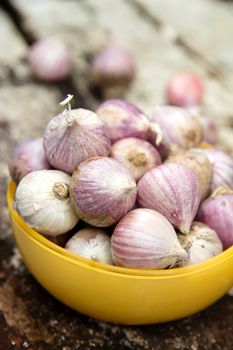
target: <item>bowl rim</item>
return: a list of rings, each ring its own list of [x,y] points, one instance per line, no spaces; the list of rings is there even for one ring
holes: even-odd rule
[[[97,270],[101,270],[101,272],[107,272],[113,274],[119,274],[123,276],[145,278],[151,277],[158,278],[171,278],[198,273],[211,269],[224,262],[231,259],[233,260],[233,246],[227,249],[218,255],[198,264],[170,269],[164,270],[146,270],[132,268],[128,268],[105,264],[82,257],[77,255],[54,243],[41,234],[36,231],[28,225],[18,213],[13,209],[14,196],[16,188],[16,183],[11,179],[7,189],[7,200],[10,216],[31,239],[44,248],[52,253],[63,257],[63,258],[71,263],[81,265],[84,267]]]

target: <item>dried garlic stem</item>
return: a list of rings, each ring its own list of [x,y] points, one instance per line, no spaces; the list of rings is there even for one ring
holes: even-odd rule
[[[67,107],[63,112],[64,115],[68,124],[68,125],[72,125],[74,121],[74,119],[71,114],[71,106],[70,102],[73,98],[73,95],[69,94],[68,93],[67,98],[65,98],[62,102],[58,103],[62,106],[68,105],[67,106]]]
[[[214,199],[215,198],[220,195],[229,194],[233,194],[233,190],[232,190],[227,186],[221,186],[216,189],[215,190],[211,195],[210,198]]]
[[[61,200],[66,200],[69,196],[69,188],[68,184],[59,182],[58,182],[54,184],[53,188],[53,192],[56,198],[60,199]]]
[[[133,151],[129,152],[127,159],[128,157],[128,159],[133,165],[138,166],[145,166],[147,163],[147,157],[145,153],[143,152],[142,152]]]

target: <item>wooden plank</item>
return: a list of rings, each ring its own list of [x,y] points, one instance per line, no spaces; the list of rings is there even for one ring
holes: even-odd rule
[[[0,41],[1,45],[0,54],[0,81],[6,83],[10,81],[13,74],[15,79],[24,80],[28,75],[28,70],[26,65],[24,61],[27,54],[27,46],[25,42],[21,36],[17,31],[14,26],[7,14],[0,9]]]
[[[149,114],[156,104],[165,103],[164,94],[164,88],[170,76],[179,71],[190,70],[200,75],[205,81],[206,87],[205,106],[207,114],[219,116],[221,122],[225,124],[228,117],[232,117],[233,103],[231,92],[224,84],[228,82],[223,77],[223,82],[210,76],[206,66],[194,57],[186,52],[173,40],[170,22],[165,25],[155,25],[135,7],[136,2],[107,0],[102,1],[88,0],[84,2],[51,0],[47,2],[43,1],[38,2],[23,0],[11,0],[12,4],[21,12],[24,19],[23,25],[37,37],[43,37],[49,35],[57,35],[64,38],[73,50],[75,61],[75,69],[73,77],[76,87],[87,92],[89,91],[89,75],[90,69],[89,62],[86,58],[92,56],[95,51],[108,41],[106,32],[122,46],[128,49],[132,54],[136,62],[137,70],[137,76],[130,89],[126,92],[126,97],[140,106]],[[149,9],[153,15],[160,6],[160,1],[151,1],[140,2]],[[199,9],[199,2],[192,2],[191,11],[194,5]],[[210,17],[210,23],[215,26],[214,17]],[[173,14],[175,18],[178,12],[168,10]],[[176,6],[173,0],[170,9]],[[226,10],[223,14],[228,18]],[[189,40],[190,46],[194,40]],[[166,13],[165,7],[161,6]]]
[[[225,123],[226,117],[232,115],[233,107],[232,92],[217,80],[212,78],[207,71],[206,66],[194,57],[188,54],[178,45],[174,39],[174,34],[169,23],[164,26],[158,18],[154,16],[154,23],[149,18],[135,8],[136,1],[132,2],[118,1],[108,1],[108,7],[105,1],[97,2],[94,0],[88,0],[95,11],[95,16],[99,26],[105,26],[111,29],[112,34],[121,45],[123,45],[131,51],[136,61],[138,72],[137,78],[129,91],[127,95],[128,98],[140,104],[150,113],[155,104],[165,103],[164,94],[164,90],[169,77],[175,73],[181,71],[192,71],[198,74],[205,80],[206,88],[205,105],[206,113],[215,116],[219,116],[221,122]],[[157,4],[157,1],[152,1],[151,4]],[[177,13],[174,12],[174,18]],[[143,5],[145,1],[141,1]],[[114,16],[110,15],[114,12]]]
[[[195,63],[202,66],[206,75],[202,75],[205,79],[206,87],[205,106],[208,114],[219,116],[219,122],[223,124],[227,124],[229,119],[233,119],[233,102],[232,98],[233,80],[233,52],[230,47],[233,34],[233,5],[211,0],[184,1],[180,0],[134,0],[136,6],[150,22],[158,22],[160,32],[170,33],[170,39],[180,46],[192,60],[194,64],[192,69],[195,73]],[[188,70],[185,65],[182,70]],[[176,66],[173,71],[176,72]]]
[[[32,138],[41,137],[42,134],[47,123],[60,109],[58,102],[60,101],[61,97],[57,89],[51,87],[39,86],[35,84],[26,84],[22,86],[8,86],[0,87],[0,162],[1,176],[8,179],[8,171],[7,164],[10,153],[16,145],[28,139]]]
[[[223,74],[228,74],[229,72],[233,72],[233,50],[231,50],[229,46],[232,41],[233,33],[233,4],[231,3],[209,0],[197,0],[193,1],[173,0],[138,0],[144,6],[161,21],[165,24],[173,28],[176,32],[182,36],[184,40],[209,60],[216,64]]]

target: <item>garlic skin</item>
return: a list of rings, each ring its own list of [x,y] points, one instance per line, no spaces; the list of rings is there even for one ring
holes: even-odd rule
[[[198,211],[196,219],[197,220],[207,225],[216,232],[223,245],[223,248],[226,249],[232,246],[233,244],[233,191],[226,187],[220,187],[215,190],[213,194],[202,203]]]
[[[29,64],[32,74],[38,79],[44,82],[52,83],[53,82],[57,82],[63,80],[68,77],[71,73],[73,66],[72,58],[70,53],[68,49],[64,44],[64,43],[54,38],[49,38],[45,39],[42,39],[37,42],[30,48],[29,57]]]
[[[209,160],[204,154],[198,153],[191,149],[187,150],[183,150],[176,146],[172,147],[166,162],[170,163],[174,163],[186,166],[192,169],[196,174],[198,178],[200,186],[201,196],[201,200],[205,199],[208,195],[210,191],[211,182],[212,182],[213,171],[213,167]]]
[[[198,222],[193,222],[190,233],[186,235],[181,234],[177,236],[181,245],[188,253],[188,260],[182,263],[181,265],[184,266],[192,265],[209,259],[219,254],[223,251],[223,246],[215,231],[211,229],[206,225]]]
[[[213,191],[217,188],[221,186],[227,186],[231,188],[233,188],[233,159],[229,154],[224,151],[214,148],[196,148],[195,151],[206,155],[213,166],[213,175],[211,185],[211,190]]]
[[[166,96],[169,103],[173,105],[183,107],[187,107],[199,105],[202,103],[204,92],[204,85],[202,79],[197,75],[192,73],[186,72],[182,72],[184,73],[179,73],[172,77],[169,81],[167,85],[166,92]]]
[[[69,175],[57,170],[43,170],[32,172],[25,176],[20,182],[16,190],[14,205],[21,217],[33,228],[40,233],[50,236],[56,236],[64,233],[72,229],[77,223],[79,219],[72,209],[69,196],[69,187],[70,177]]]
[[[99,117],[107,127],[110,134],[111,142],[114,143],[121,139],[131,137],[138,138],[143,140],[147,140],[151,129],[154,125],[149,120],[145,114],[137,107],[131,103],[127,101],[118,99],[110,99],[101,104],[96,111],[96,112]],[[155,145],[155,139],[154,142]]]
[[[114,231],[111,239],[112,247],[112,255],[114,263],[119,266],[142,269],[164,269],[168,267],[172,267],[179,263],[184,262],[187,258],[187,254],[179,243],[175,230],[166,218],[156,211],[149,209],[136,209],[129,212],[117,225]]]
[[[45,156],[43,145],[43,141],[42,137],[37,139],[29,140],[24,142],[15,148],[12,154],[8,163],[9,172],[13,180],[17,183],[21,180],[24,176],[33,171],[50,169],[50,165],[47,160]]]
[[[195,147],[199,145],[203,138],[203,128],[199,116],[190,110],[184,109],[179,107],[167,106],[157,106],[154,110],[151,116],[151,120],[159,125],[161,129],[163,137],[159,149],[160,154],[165,158],[168,154],[172,145],[177,145],[184,149]],[[154,145],[156,135],[153,131],[151,131],[149,141]]]
[[[121,140],[120,140],[114,144],[111,149],[111,157],[117,160],[126,166],[129,170],[136,181],[137,181],[148,171],[157,166],[161,164],[161,158],[158,152],[149,142],[135,138],[126,138]]]
[[[103,230],[95,228],[86,228],[79,231],[73,236],[69,239],[64,248],[80,256],[96,261],[106,264],[113,265],[113,262],[111,252],[111,242],[110,238]]]
[[[203,141],[209,144],[216,144],[218,141],[218,136],[219,132],[217,124],[213,118],[207,117],[201,117],[200,119],[203,126]]]
[[[72,205],[79,217],[84,221],[96,227],[105,227],[113,225],[115,223],[129,211],[130,211],[135,203],[137,191],[136,183],[129,171],[123,164],[111,158],[103,157],[95,157],[97,158],[92,158],[80,164],[74,172],[70,184],[70,192]]]
[[[185,234],[189,233],[192,222],[197,212],[200,201],[200,187],[198,179],[194,171],[191,169],[185,166],[172,163],[166,163],[168,164],[163,164],[149,171],[139,180],[138,187],[138,195],[137,200],[140,206],[144,208],[148,208],[156,210],[166,217],[171,223],[183,233]]]
[[[105,126],[95,113],[89,110],[83,109],[79,109],[64,111],[63,113],[59,114],[50,121],[46,128],[44,136],[44,146],[46,157],[51,165],[55,168],[71,174],[77,165],[90,157],[99,156],[107,156],[110,152],[111,144],[108,131]]]
[[[130,54],[125,50],[114,43],[110,43],[109,45],[96,54],[93,60],[91,69],[92,73],[92,79],[94,84],[103,88],[118,86],[128,86],[133,79],[135,74],[135,68],[133,60]]]

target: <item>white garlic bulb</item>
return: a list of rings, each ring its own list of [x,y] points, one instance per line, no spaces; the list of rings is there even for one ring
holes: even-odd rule
[[[24,220],[37,231],[43,234],[54,236],[67,232],[75,226],[79,219],[71,207],[69,195],[69,188],[70,176],[62,171],[54,170],[43,170],[31,172],[20,181],[15,194],[15,208]]]
[[[219,254],[223,251],[223,246],[215,231],[211,229],[206,225],[198,222],[193,222],[190,233],[186,235],[181,234],[177,236],[181,245],[187,252],[189,257],[187,261],[182,264],[182,266],[192,265],[209,259]]]
[[[113,262],[111,252],[111,243],[110,238],[103,230],[96,228],[89,227],[91,228],[86,228],[79,231],[72,237],[70,239],[66,244],[65,249],[66,249],[74,253],[83,257],[103,263],[113,265]]]

